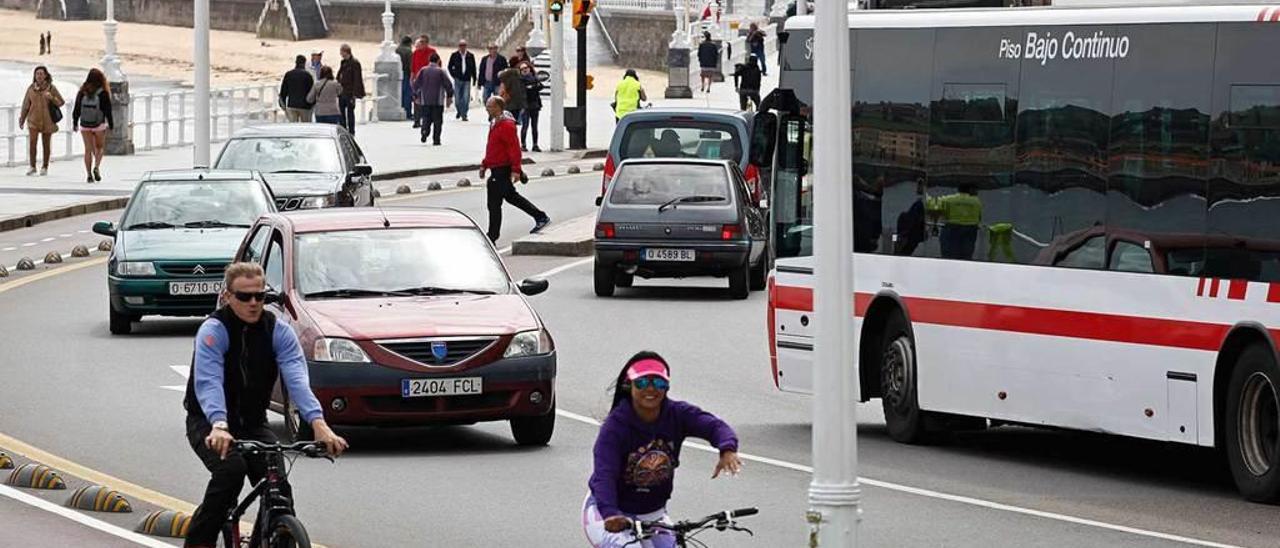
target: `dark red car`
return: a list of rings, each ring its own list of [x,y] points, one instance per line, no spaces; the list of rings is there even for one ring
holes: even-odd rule
[[[556,355],[551,337],[524,296],[545,292],[549,283],[537,278],[514,284],[486,235],[465,215],[452,209],[322,209],[259,217],[241,245],[235,259],[262,263],[266,273],[269,309],[296,329],[309,366],[311,384],[330,425],[377,426],[474,423],[509,419],[515,441],[523,445],[547,444],[554,429]],[[305,440],[312,433],[279,387],[272,408],[284,413],[290,434]]]

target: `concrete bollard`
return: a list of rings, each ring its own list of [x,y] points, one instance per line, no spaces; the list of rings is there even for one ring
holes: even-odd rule
[[[396,190],[396,194],[410,194],[412,191],[409,185],[403,184],[398,186]]]
[[[44,264],[59,264],[63,262],[63,258],[61,254],[55,251],[50,251],[44,258]]]
[[[17,262],[16,266],[17,270],[22,271],[27,271],[34,270],[35,265],[32,259],[28,257],[23,257]]]
[[[598,162],[592,165],[592,171],[603,171],[604,167],[604,163]]]
[[[435,191],[442,190],[442,184],[437,181],[433,181],[428,184],[427,191]]]
[[[76,245],[71,252],[72,257],[81,258],[89,256],[89,251],[87,247],[83,245]]]
[[[0,278],[8,277],[9,276],[9,272],[7,268],[2,265],[0,265]]]
[[[109,239],[101,240],[97,246],[98,251],[108,252],[113,249],[113,240]]]
[[[577,174],[581,173],[581,169],[576,165],[572,165],[567,168],[567,173],[572,174]]]
[[[542,177],[551,177],[556,175],[555,170],[549,167],[544,169],[540,172]]]
[[[473,185],[469,178],[462,178],[456,182],[456,187],[469,187]]]
[[[376,198],[380,198],[383,194],[377,188],[373,188],[372,191],[372,195],[376,200]]]

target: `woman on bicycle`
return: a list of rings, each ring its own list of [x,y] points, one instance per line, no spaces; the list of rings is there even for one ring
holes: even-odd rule
[[[741,470],[741,462],[737,456],[738,440],[732,428],[722,420],[692,404],[667,398],[670,376],[668,363],[656,352],[642,351],[630,358],[616,379],[611,411],[601,427],[594,448],[594,470],[589,482],[590,493],[584,506],[583,524],[590,542],[599,548],[619,548],[635,540],[629,529],[632,519],[646,521],[666,518],[665,506],[672,493],[674,475],[684,438],[691,436],[706,440],[721,452],[712,479],[725,471],[735,475]],[[646,548],[664,548],[674,545],[672,536],[658,536],[640,545]]]

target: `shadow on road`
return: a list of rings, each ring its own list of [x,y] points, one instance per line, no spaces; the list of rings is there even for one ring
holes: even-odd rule
[[[105,340],[126,340],[132,337],[139,338],[145,338],[184,337],[193,339],[204,318],[147,318],[140,322],[134,322],[130,335],[112,335],[109,330],[107,322],[98,323],[90,334],[93,338]]]
[[[340,428],[339,432],[351,445],[350,456],[357,457],[362,455],[375,456],[421,456],[434,455],[441,456],[464,455],[533,453],[546,448],[517,446],[509,435],[505,436],[470,426],[439,426],[432,427],[376,428],[371,427],[351,428]]]

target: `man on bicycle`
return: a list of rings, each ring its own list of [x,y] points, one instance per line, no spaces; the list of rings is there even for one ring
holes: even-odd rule
[[[333,432],[324,420],[320,404],[310,389],[307,366],[296,335],[291,327],[263,309],[266,295],[263,268],[255,263],[233,263],[225,269],[222,301],[226,303],[211,314],[199,328],[185,398],[187,437],[194,451],[211,474],[203,500],[193,516],[185,543],[187,547],[213,547],[242,489],[246,475],[253,483],[261,479],[267,466],[264,456],[247,457],[232,449],[232,441],[242,439],[274,443],[278,440],[268,426],[266,412],[276,380],[280,377],[289,396],[312,427],[317,441],[323,444],[331,455],[340,455],[347,447],[347,442]],[[284,496],[292,496],[286,482],[282,489]]]

